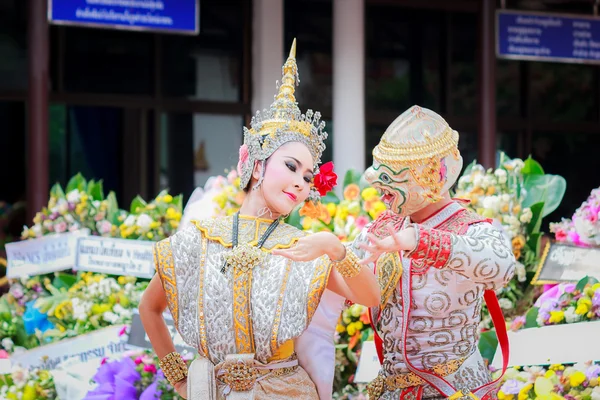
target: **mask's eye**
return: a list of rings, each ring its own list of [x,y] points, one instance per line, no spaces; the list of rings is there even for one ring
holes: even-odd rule
[[[392,180],[391,179],[386,173],[382,173],[380,176],[380,180],[384,183],[388,184],[391,183]]]

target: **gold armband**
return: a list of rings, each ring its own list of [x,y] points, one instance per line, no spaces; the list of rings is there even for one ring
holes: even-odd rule
[[[351,250],[347,249],[346,251],[346,255],[343,260],[337,261],[333,261],[332,265],[338,272],[341,275],[345,278],[352,278],[358,275],[363,267],[359,263],[359,259]]]
[[[159,365],[169,383],[173,386],[178,382],[186,378],[188,373],[187,365],[179,353],[175,352],[171,352],[159,361]]]

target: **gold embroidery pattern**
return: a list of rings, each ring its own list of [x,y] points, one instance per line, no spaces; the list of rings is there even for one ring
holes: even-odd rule
[[[209,358],[209,354],[207,338],[206,327],[206,322],[204,312],[204,285],[206,262],[207,247],[208,243],[207,239],[203,237],[202,242],[201,259],[199,269],[200,267],[199,276],[199,285],[198,308],[199,322],[200,344],[200,348],[206,358]]]
[[[174,320],[175,326],[178,326],[178,296],[174,262],[170,240],[171,239],[165,239],[155,244],[154,249],[154,259],[155,265],[163,286],[166,296],[168,305]]]
[[[376,269],[381,291],[381,305],[384,306],[388,301],[393,291],[397,288],[403,269],[401,260],[397,253],[386,253],[377,261],[377,265]]]
[[[281,284],[279,298],[277,303],[276,312],[273,324],[272,336],[271,341],[271,351],[274,355],[278,348],[277,341],[279,328],[281,319],[281,315],[283,308],[283,302],[287,285],[288,280],[290,275],[292,264],[292,260],[287,260],[286,264],[284,276]]]
[[[307,302],[307,327],[310,322],[317,308],[328,281],[331,270],[331,262],[326,255],[317,261],[311,282],[309,288]]]
[[[245,272],[244,270],[237,268],[233,270],[233,309],[234,329],[237,354],[243,354],[254,353],[254,342],[252,328],[252,322],[250,314],[251,308],[252,272],[252,271]]]
[[[210,240],[215,241],[226,247],[232,247],[232,232],[233,216],[218,218],[199,221],[195,220],[191,223],[204,234],[202,235]],[[239,243],[244,243],[250,246],[255,246],[273,221],[265,219],[244,216],[240,215],[238,231]],[[288,248],[293,246],[297,242],[299,238],[305,236],[306,233],[290,225],[281,223],[264,243],[263,249],[270,251],[274,249]]]

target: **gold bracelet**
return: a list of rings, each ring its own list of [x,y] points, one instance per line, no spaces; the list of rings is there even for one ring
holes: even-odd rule
[[[337,261],[333,261],[332,265],[338,272],[341,275],[345,278],[352,278],[358,275],[361,271],[362,267],[359,263],[359,259],[350,249],[346,249],[346,255],[343,260]]]
[[[173,352],[166,355],[166,356],[159,360],[159,364],[160,368],[163,372],[165,377],[169,382],[173,386],[178,382],[186,378],[188,373],[187,365],[179,353]]]

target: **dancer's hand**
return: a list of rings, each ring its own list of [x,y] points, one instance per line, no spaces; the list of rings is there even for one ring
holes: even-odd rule
[[[300,238],[296,244],[288,249],[277,249],[272,251],[272,254],[282,256],[290,259],[294,261],[312,261],[324,255],[328,255],[333,260],[342,260],[345,256],[345,248],[337,237],[333,234],[329,232],[318,232],[320,233],[311,234],[304,237]]]
[[[369,253],[369,256],[360,262],[361,265],[366,265],[377,261],[380,256],[384,253],[393,253],[401,251],[412,251],[417,246],[415,231],[412,227],[396,232],[392,226],[388,226],[389,236],[382,239],[377,238],[374,234],[369,234],[368,236],[370,244],[363,243],[359,245],[359,247]]]
[[[176,392],[184,399],[187,399],[187,378],[175,383],[174,387]]]

